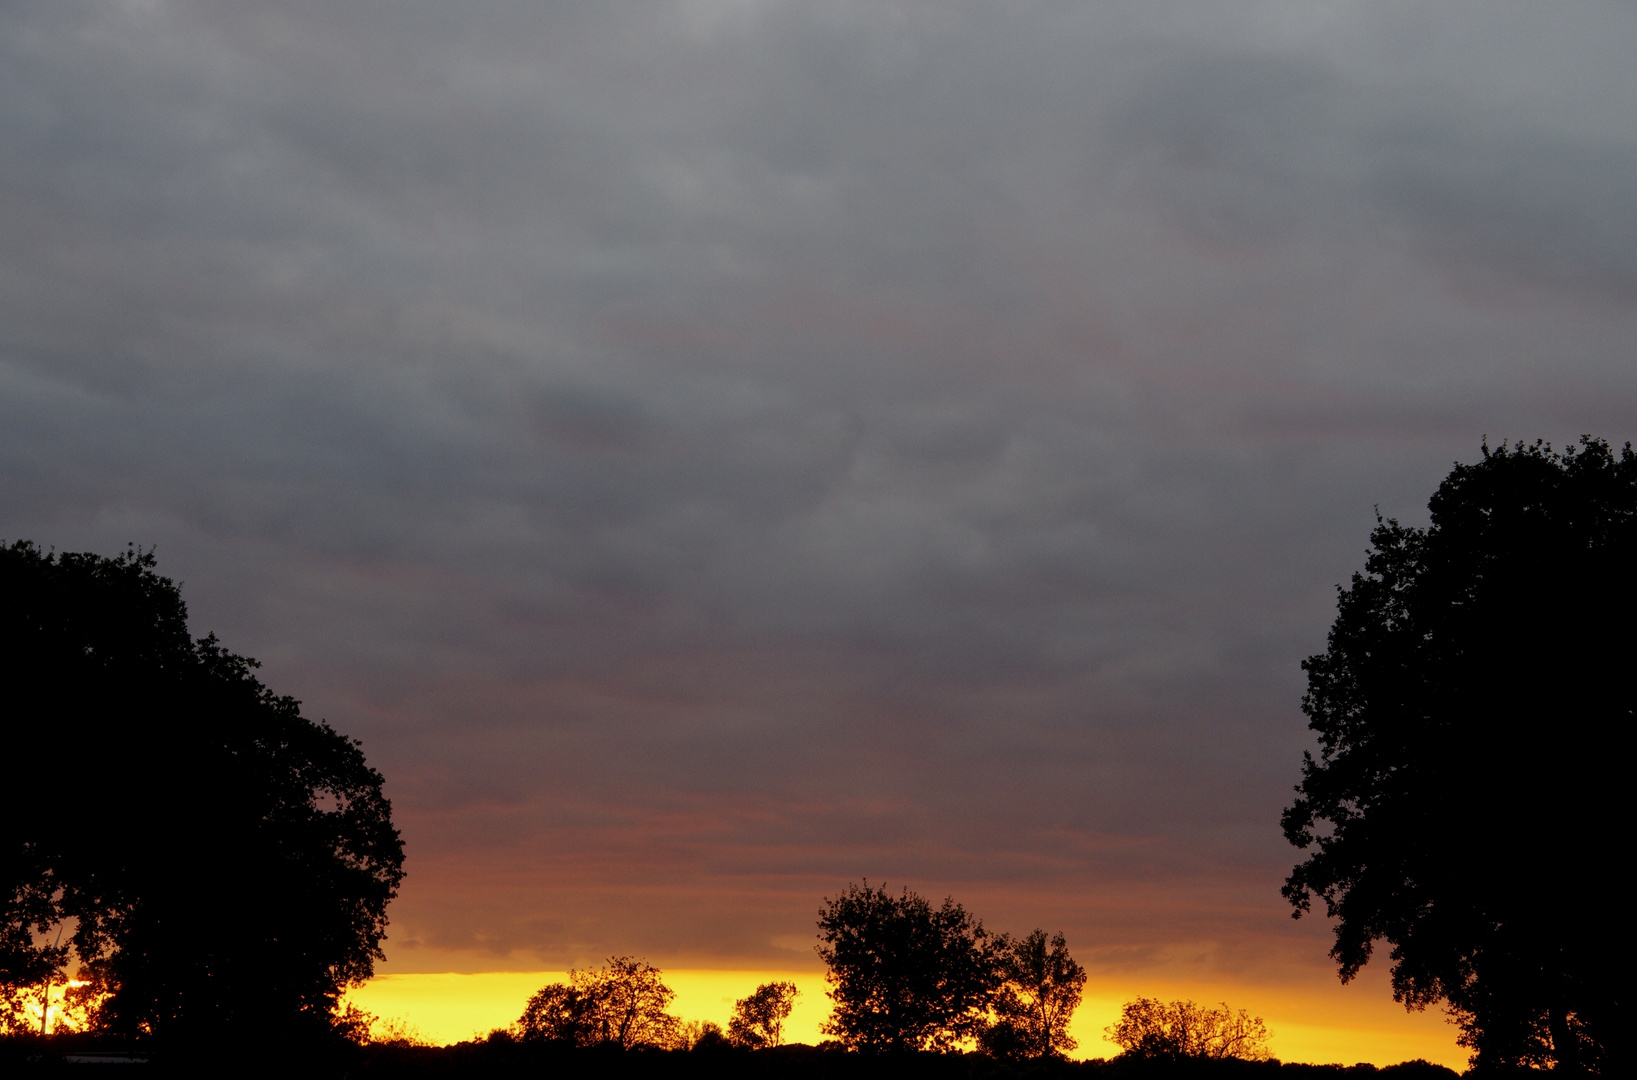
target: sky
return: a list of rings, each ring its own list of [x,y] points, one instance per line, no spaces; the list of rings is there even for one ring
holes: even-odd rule
[[[1277,829],[1307,747],[1300,660],[1322,649],[1338,586],[1360,567],[1375,512],[1419,523],[1439,479],[1494,441],[1637,435],[1637,9],[1628,3],[783,2],[751,0],[626,3],[10,0],[0,12],[0,538],[109,554],[138,543],[183,587],[195,628],[263,661],[263,680],[362,743],[385,778],[408,853],[383,973],[551,972],[625,953],[687,971],[818,971],[812,925],[823,898],[860,879],[959,899],[997,931],[1062,930],[1099,987],[1232,990],[1245,1000],[1391,1003],[1381,970],[1339,988],[1322,918],[1293,921],[1277,890],[1297,855]]]

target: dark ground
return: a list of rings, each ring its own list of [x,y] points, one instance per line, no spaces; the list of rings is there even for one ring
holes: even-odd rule
[[[81,1039],[0,1039],[0,1075],[80,1074],[95,1064],[95,1076],[139,1076],[301,1077],[316,1080],[394,1080],[527,1077],[536,1080],[637,1076],[659,1080],[829,1080],[1092,1080],[1310,1080],[1375,1077],[1385,1080],[1451,1080],[1457,1073],[1422,1061],[1384,1067],[1207,1061],[1149,1061],[1130,1059],[1009,1063],[977,1055],[869,1055],[800,1046],[753,1052],[719,1049],[688,1052],[576,1050],[499,1041],[432,1047],[389,1045],[343,1048],[320,1056],[287,1054],[275,1047],[227,1046],[208,1052],[154,1054],[149,1063],[117,1065],[100,1055],[120,1055],[119,1047]]]

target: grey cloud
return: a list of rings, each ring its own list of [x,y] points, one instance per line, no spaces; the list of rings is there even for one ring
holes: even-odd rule
[[[808,892],[865,869],[987,890],[1022,920],[1031,898],[1065,912],[1166,883],[1200,918],[1230,878],[1282,918],[1274,886],[1288,855],[1272,826],[1303,747],[1298,660],[1321,645],[1335,584],[1359,564],[1374,505],[1412,519],[1449,463],[1491,436],[1629,435],[1634,130],[1570,65],[1590,62],[1612,99],[1637,93],[1618,56],[1637,34],[1618,11],[1562,17],[1503,10],[1480,42],[1435,9],[1245,5],[706,4],[307,4],[8,4],[0,20],[0,535],[78,548],[154,542],[206,627],[268,662],[268,679],[365,740],[395,788],[416,860],[400,917],[407,934],[562,956],[619,928],[573,906],[642,874],[631,861],[651,841],[660,875],[702,862],[777,909],[754,925],[809,917]],[[576,900],[535,878],[471,907],[482,926],[443,925],[437,910],[462,850],[502,865],[529,860],[573,878]],[[688,900],[674,927],[631,929],[684,951],[755,952],[731,922]],[[1108,945],[1110,956],[1148,956],[1165,929]],[[1499,50],[1533,59],[1510,84],[1484,58]],[[716,823],[690,837],[683,802]]]

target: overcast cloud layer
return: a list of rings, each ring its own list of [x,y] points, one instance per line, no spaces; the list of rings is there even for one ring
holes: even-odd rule
[[[1489,439],[1637,435],[1637,13],[1629,4],[1131,3],[357,3],[13,2],[0,8],[0,537],[106,552],[152,543],[205,629],[264,661],[266,681],[357,737],[387,777],[411,856],[388,950],[396,966],[555,967],[625,951],[688,963],[807,965],[818,898],[863,875],[963,899],[1001,929],[1058,928],[1104,969],[1190,956],[1206,970],[1267,977],[1325,968],[1323,925],[1290,922],[1276,889],[1294,857],[1276,828],[1306,745],[1299,660],[1322,647],[1336,585],[1360,566],[1374,508],[1416,521],[1439,478]]]

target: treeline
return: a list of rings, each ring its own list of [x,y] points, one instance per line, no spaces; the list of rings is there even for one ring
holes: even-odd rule
[[[818,952],[826,963],[831,1013],[820,1029],[829,1037],[817,1047],[785,1046],[784,1029],[800,992],[792,982],[768,982],[736,1002],[726,1029],[711,1021],[685,1020],[668,1011],[675,997],[657,966],[628,956],[611,957],[605,966],[570,971],[568,981],[546,985],[532,996],[518,1020],[481,1041],[436,1051],[390,1030],[381,1038],[360,1027],[358,1039],[392,1060],[495,1066],[528,1062],[608,1068],[616,1061],[689,1072],[675,1055],[692,1055],[715,1072],[798,1074],[806,1070],[874,1071],[875,1063],[920,1061],[936,1075],[982,1075],[997,1068],[1067,1066],[1077,1041],[1067,1032],[1087,979],[1061,933],[994,934],[952,897],[937,906],[907,888],[895,894],[865,881],[825,901],[818,920]],[[1273,1066],[1266,1023],[1243,1010],[1140,998],[1127,1003],[1106,1037],[1119,1048],[1118,1069],[1151,1075],[1224,1066]],[[1454,1075],[1442,1068],[1421,1063],[1408,1066],[1406,1075]],[[925,1065],[928,1059],[960,1060],[964,1065]]]
[[[944,1061],[937,1069],[1068,1068],[1069,1024],[1085,979],[1060,934],[992,935],[960,905],[856,884],[823,905],[818,926],[832,1005],[824,1050],[780,1047],[790,988],[771,983],[743,1001],[726,1031],[672,1017],[661,972],[626,956],[542,990],[512,1028],[449,1053],[365,1035],[372,1025],[340,998],[371,976],[403,869],[403,848],[382,783],[357,744],[258,682],[254,661],[190,633],[178,587],[155,573],[152,552],[56,554],[19,541],[0,547],[0,801],[0,1033],[0,1053],[44,1053],[53,993],[77,1008],[79,1033],[51,1044],[59,1050],[91,1037],[173,1059],[253,1046],[258,1054],[420,1055],[415,1062],[659,1054],[693,1062],[714,1049],[737,1061],[785,1060]],[[1397,999],[1412,1009],[1443,1005],[1480,1074],[1547,1068],[1567,1074],[1637,1075],[1626,975],[1637,963],[1622,904],[1587,900],[1625,895],[1627,775],[1637,702],[1627,664],[1637,640],[1637,452],[1587,437],[1574,449],[1504,444],[1450,473],[1431,500],[1425,528],[1378,518],[1364,567],[1342,590],[1324,653],[1307,658],[1304,709],[1318,743],[1280,825],[1303,856],[1282,889],[1297,916],[1320,910],[1334,922],[1332,957],[1344,982],[1384,952]],[[1271,1069],[1265,1025],[1241,1011],[1143,999],[1129,1003],[1107,1034],[1122,1051],[1107,1067]]]
[[[1066,1057],[1078,1044],[1067,1028],[1081,1000],[1087,973],[1070,955],[1064,936],[1038,929],[1020,937],[993,933],[951,896],[938,907],[906,887],[896,895],[865,881],[824,902],[818,921],[818,952],[826,963],[831,1012],[821,1027],[828,1049],[889,1054],[972,1051],[995,1059],[1021,1061]],[[603,967],[571,971],[567,982],[547,985],[534,994],[516,1023],[491,1035],[491,1041],[585,1049],[651,1050],[770,1049],[779,1047],[799,991],[792,982],[768,982],[737,1002],[726,1029],[711,1021],[686,1021],[668,1011],[675,996],[658,968],[640,959],[616,955]],[[1269,1033],[1263,1021],[1240,1010],[1203,1008],[1190,1001],[1129,1001],[1107,1037],[1126,1055],[1145,1058],[1269,1060]]]
[[[10,825],[0,845],[0,1034],[22,1047],[56,1034],[56,1050],[94,1044],[176,1061],[256,1045],[265,1054],[321,1057],[361,1046],[407,1044],[341,1001],[344,990],[370,978],[403,868],[403,850],[379,776],[357,745],[258,682],[255,661],[226,651],[213,636],[193,638],[178,586],[156,573],[152,552],[58,554],[18,541],[0,548],[0,669],[8,745],[27,745],[25,725],[46,717],[75,748],[72,774],[48,760],[16,753],[0,756],[0,798]],[[973,1051],[996,1061],[1059,1059],[1077,1048],[1067,1029],[1086,977],[1060,934],[995,935],[952,898],[936,907],[908,889],[895,895],[865,882],[825,901],[817,923],[833,1009],[824,1029],[835,1049],[891,1053]],[[675,1017],[660,971],[640,959],[618,957],[539,991],[497,1044],[594,1050],[778,1050],[797,994],[791,983],[767,983],[739,1002],[727,1027]],[[1136,1002],[1113,1034],[1128,1055],[1266,1058],[1266,1033],[1249,1017],[1177,1003]]]

